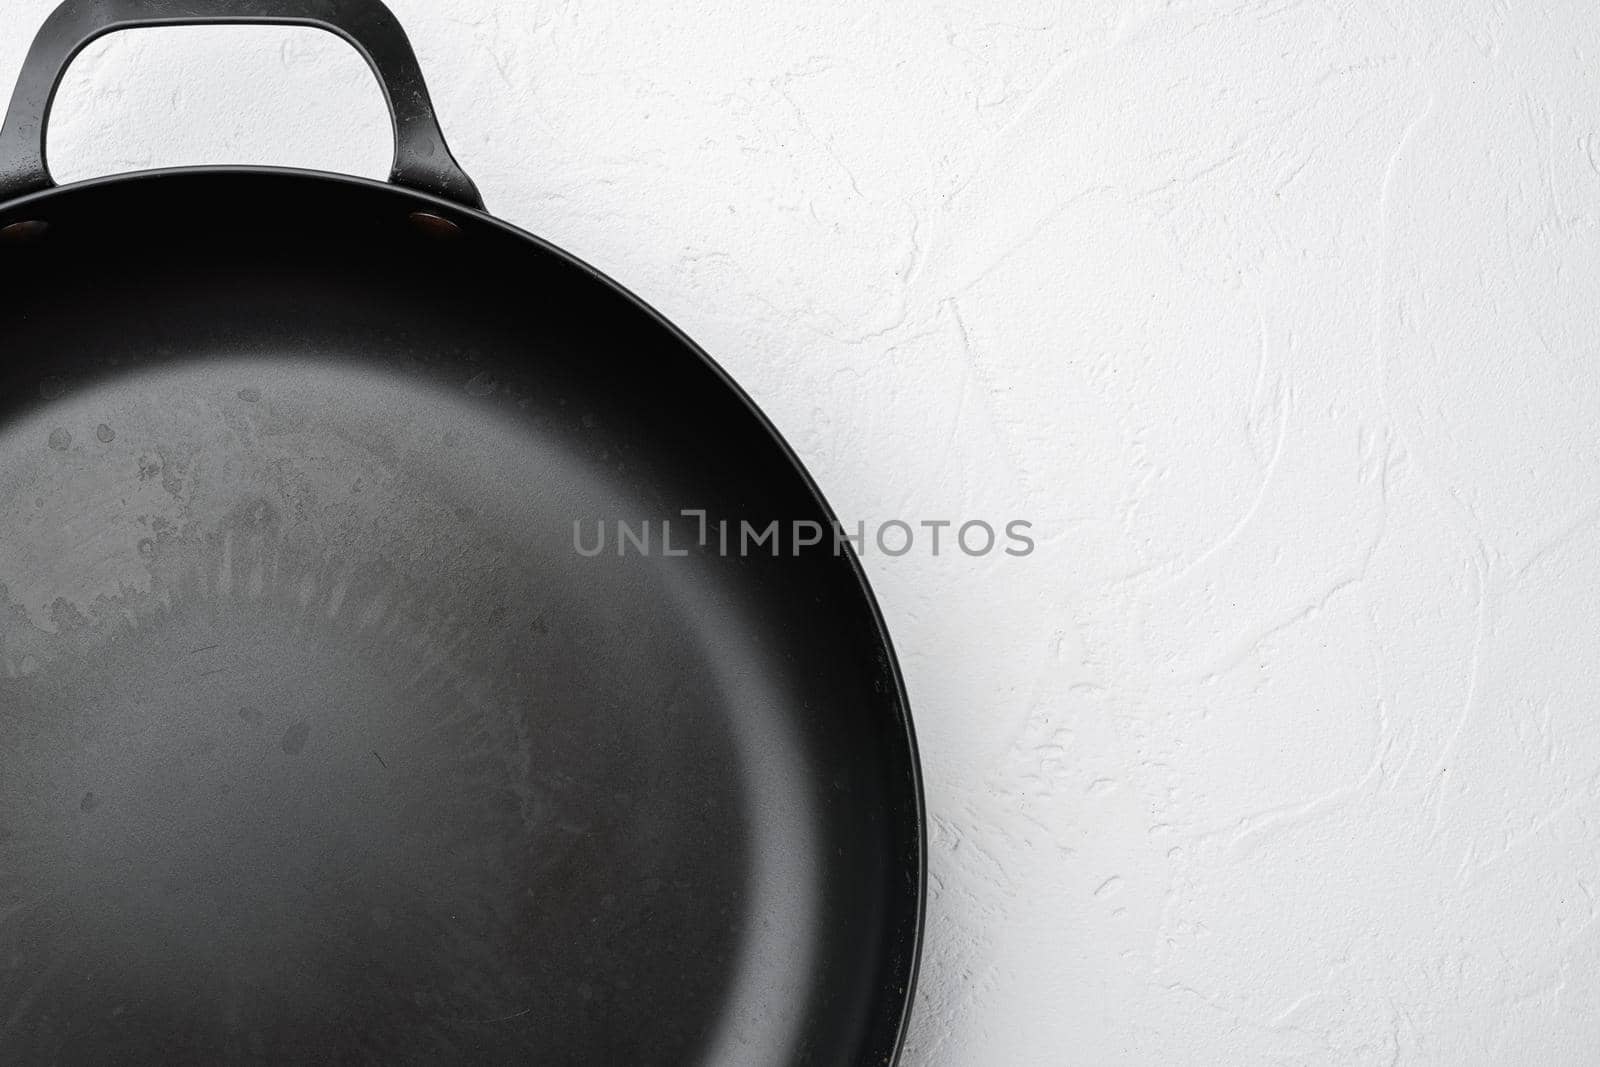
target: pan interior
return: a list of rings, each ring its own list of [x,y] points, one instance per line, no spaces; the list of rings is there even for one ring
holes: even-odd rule
[[[687,606],[644,565],[574,568],[538,517],[602,501],[601,487],[555,452],[465,416],[459,403],[350,372],[246,361],[108,382],[0,433],[4,501],[0,779],[4,810],[4,938],[53,970],[0,972],[11,997],[31,1003],[37,1040],[146,1047],[150,1027],[228,1053],[236,1041],[273,1059],[305,1056],[356,1032],[374,1055],[402,1056],[424,1038],[392,1021],[403,1010],[439,1054],[537,1035],[540,1049],[639,1054],[631,1040],[696,1044],[710,1034],[751,916],[752,874],[740,742],[729,730],[761,694],[721,674]],[[682,1024],[680,1034],[626,1024],[630,1010]]]
[[[888,651],[847,560],[732,558],[694,544],[686,556],[618,551],[617,522],[640,528],[694,508],[725,517],[826,518],[780,447],[711,368],[648,314],[562,257],[468,215],[455,236],[411,224],[409,198],[375,186],[285,175],[232,173],[151,178],[62,191],[29,206],[49,226],[41,239],[0,250],[7,333],[0,383],[0,1011],[7,1049],[27,1060],[261,1060],[807,1060],[894,1046],[914,958],[917,897],[914,768]],[[574,527],[611,530],[607,552],[579,552]]]

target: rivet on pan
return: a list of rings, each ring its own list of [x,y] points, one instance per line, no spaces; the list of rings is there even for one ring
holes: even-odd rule
[[[0,228],[0,244],[19,245],[31,243],[41,238],[50,228],[49,223],[42,220],[26,220],[13,223]]]
[[[439,215],[423,211],[410,213],[409,220],[415,228],[428,237],[439,239],[452,239],[461,235],[460,227],[454,222]]]

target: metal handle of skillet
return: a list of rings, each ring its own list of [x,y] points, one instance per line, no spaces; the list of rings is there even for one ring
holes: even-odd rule
[[[46,163],[45,136],[51,106],[66,67],[88,45],[103,35],[126,29],[180,25],[239,24],[308,26],[334,33],[352,44],[370,65],[386,97],[395,133],[396,146],[390,181],[479,210],[484,207],[477,189],[451,154],[440,129],[416,56],[399,22],[380,0],[67,0],[45,21],[28,54],[0,134],[0,201],[55,187]]]

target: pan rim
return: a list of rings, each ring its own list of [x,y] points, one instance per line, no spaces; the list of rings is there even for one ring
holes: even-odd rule
[[[102,176],[58,185],[0,203],[0,227],[28,209],[66,195],[92,192],[103,188],[179,178],[265,178],[351,187],[408,200],[444,218],[463,217],[528,243],[626,301],[693,356],[738,403],[777,448],[821,515],[837,524],[837,514],[796,452],[770,419],[735,379],[691,337],[635,292],[571,252],[485,210],[385,180],[295,167],[252,165],[209,165],[160,168]],[[920,974],[926,921],[928,872],[927,811],[920,753],[903,672],[883,612],[856,551],[840,553],[848,562],[856,587],[867,608],[894,688],[896,726],[903,741],[911,794],[889,809],[890,820],[912,838],[915,852],[914,893],[908,902],[911,914],[889,925],[910,943],[904,975],[894,975],[903,987],[897,999],[897,1017],[883,1031],[891,1036],[884,1047],[871,1047],[874,1026],[869,1026],[862,1062],[897,1063],[901,1058],[908,1035]]]

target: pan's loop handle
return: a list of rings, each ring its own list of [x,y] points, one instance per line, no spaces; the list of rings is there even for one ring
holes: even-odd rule
[[[311,26],[336,34],[355,46],[371,67],[386,96],[397,140],[391,181],[480,210],[484,207],[477,189],[452,156],[439,127],[415,54],[399,22],[380,0],[65,0],[41,28],[26,58],[8,114],[0,131],[0,201],[54,187],[45,158],[45,135],[52,102],[68,64],[89,44],[108,33],[126,29],[177,25],[248,24]]]

